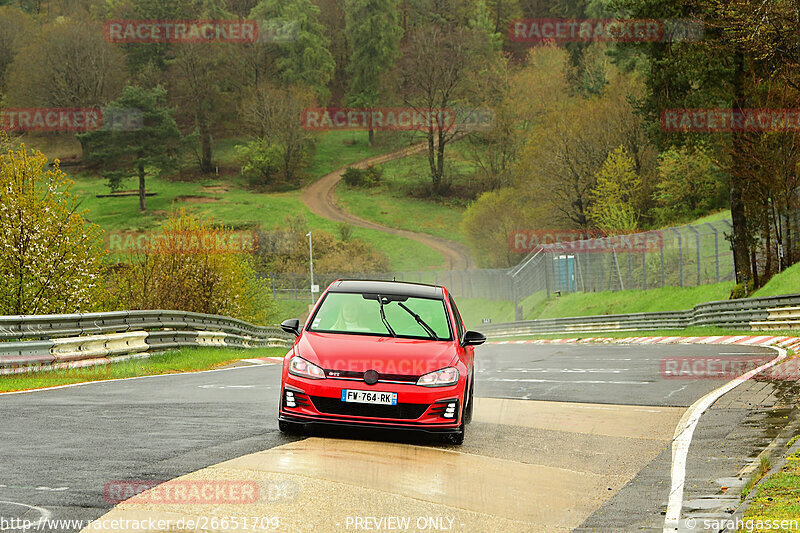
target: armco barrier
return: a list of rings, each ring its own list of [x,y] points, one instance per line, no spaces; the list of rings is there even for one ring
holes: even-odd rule
[[[535,320],[501,324],[483,325],[480,329],[484,334],[495,337],[534,334],[560,334],[679,329],[694,326],[709,326],[758,331],[800,329],[800,294],[770,297],[750,298],[699,304],[690,310],[666,312],[592,316]]]
[[[228,347],[248,349],[291,346],[294,337],[276,326],[262,327],[229,317],[177,311],[121,311],[117,312],[64,315],[13,316],[0,316],[0,374],[42,370],[62,364],[105,364],[123,356],[193,346]]]

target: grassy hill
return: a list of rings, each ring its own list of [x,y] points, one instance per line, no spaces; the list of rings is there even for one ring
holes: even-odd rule
[[[148,198],[148,212],[139,213],[137,197],[96,198],[96,195],[110,192],[105,180],[68,167],[63,169],[76,182],[73,190],[81,199],[81,207],[89,210],[87,217],[108,232],[129,231],[147,231],[157,228],[168,216],[172,209],[183,208],[238,229],[261,228],[268,229],[283,224],[287,216],[303,215],[312,231],[323,230],[334,234],[338,234],[338,224],[311,213],[301,201],[299,191],[280,193],[258,193],[247,187],[244,178],[237,173],[238,165],[235,147],[248,141],[242,137],[218,140],[215,147],[215,163],[219,165],[221,175],[186,181],[179,181],[151,178],[147,181],[147,190],[157,195]],[[364,132],[331,132],[320,136],[313,161],[308,171],[310,181],[349,164],[402,147],[408,140],[404,137],[395,137],[383,144],[370,147]],[[362,228],[353,228],[353,236],[369,243],[389,257],[393,270],[425,270],[439,266],[444,262],[439,252],[408,239]],[[28,147],[42,150],[49,158],[72,159],[78,156],[81,149],[72,136],[42,136],[27,138]],[[123,185],[124,189],[136,189],[136,182],[132,179]]]

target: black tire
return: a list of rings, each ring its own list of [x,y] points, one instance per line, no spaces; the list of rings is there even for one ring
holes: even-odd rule
[[[471,378],[469,391],[466,397],[466,404],[463,416],[463,421],[465,425],[471,423],[473,416],[473,411],[474,403],[473,405],[474,379],[474,370]]]
[[[466,423],[462,422],[457,433],[453,433],[445,435],[445,443],[453,445],[462,445],[464,440],[465,434],[465,424]]]
[[[278,420],[278,427],[281,432],[287,435],[296,435],[301,433],[302,429],[300,425],[282,420]]]

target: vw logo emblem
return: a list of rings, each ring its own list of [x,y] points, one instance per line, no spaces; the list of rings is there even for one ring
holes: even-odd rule
[[[379,375],[376,371],[372,370],[368,370],[368,371],[364,373],[364,379],[365,383],[369,385],[373,385],[378,382],[379,376]]]

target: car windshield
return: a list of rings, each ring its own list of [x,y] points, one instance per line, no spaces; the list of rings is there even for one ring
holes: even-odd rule
[[[314,316],[309,331],[404,337],[405,338],[421,338],[437,340],[452,340],[451,330],[443,300],[403,296],[354,293],[328,293]]]

